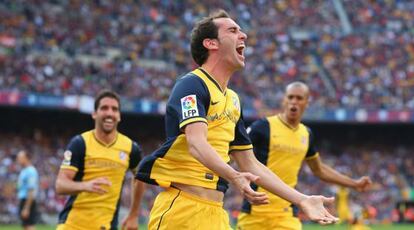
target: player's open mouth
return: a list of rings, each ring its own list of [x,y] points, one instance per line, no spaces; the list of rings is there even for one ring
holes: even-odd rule
[[[238,45],[236,49],[237,53],[241,56],[244,56],[244,53],[243,53],[245,46],[244,44],[239,44],[241,45]]]
[[[297,112],[298,109],[295,107],[291,107],[290,110],[290,112]]]
[[[114,123],[114,119],[110,118],[106,118],[102,121],[104,121],[104,124],[113,124]]]

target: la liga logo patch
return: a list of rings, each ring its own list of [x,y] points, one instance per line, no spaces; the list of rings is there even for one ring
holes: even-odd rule
[[[189,95],[182,98],[180,99],[181,103],[182,115],[183,119],[186,119],[191,117],[195,117],[199,116],[199,114],[197,106],[197,100],[196,95]]]
[[[70,150],[66,150],[64,153],[64,159],[62,163],[64,165],[70,165],[72,156],[72,152]]]
[[[126,158],[126,153],[122,151],[119,153],[119,156],[120,160],[125,160]]]

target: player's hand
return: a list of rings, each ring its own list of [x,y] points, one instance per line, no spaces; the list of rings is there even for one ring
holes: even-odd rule
[[[111,186],[111,183],[107,178],[103,177],[99,177],[101,178],[96,178],[92,180],[84,182],[84,191],[89,192],[101,194],[108,192],[107,189],[103,188],[106,186]]]
[[[246,172],[241,172],[231,180],[231,181],[238,189],[244,198],[246,198],[251,204],[256,205],[268,204],[269,202],[268,197],[266,193],[254,191],[250,186],[250,183],[256,181],[260,178],[259,177],[250,173]]]
[[[125,217],[122,222],[122,230],[138,230],[138,217],[134,215],[129,215]]]
[[[368,190],[371,187],[372,183],[371,179],[367,176],[364,176],[362,177],[356,181],[356,184],[354,188],[358,191],[360,192],[364,192]]]
[[[332,224],[337,222],[339,219],[330,214],[326,209],[325,210],[324,204],[333,204],[334,200],[333,196],[332,198],[327,198],[323,196],[307,196],[306,198],[301,201],[300,200],[299,206],[303,211],[309,218],[309,219],[318,223],[322,225]]]
[[[22,219],[27,219],[29,217],[30,211],[29,209],[25,208],[23,208],[21,212],[21,215]]]

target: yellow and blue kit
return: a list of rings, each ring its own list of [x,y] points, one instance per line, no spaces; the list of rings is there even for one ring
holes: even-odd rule
[[[250,137],[254,147],[254,152],[257,159],[277,175],[288,185],[293,188],[297,185],[298,176],[303,160],[318,157],[318,153],[315,149],[311,130],[303,124],[299,124],[298,128],[293,128],[283,121],[279,115],[261,119],[253,123],[248,129]],[[263,229],[259,226],[267,226],[264,229],[301,229],[300,221],[296,217],[296,207],[293,207],[291,203],[277,196],[252,183],[252,187],[255,191],[266,192],[269,198],[270,203],[265,205],[253,206],[246,200],[244,200],[238,222],[238,227],[243,230],[254,229]],[[258,219],[262,225],[257,225]]]
[[[198,68],[179,79],[176,83],[168,100],[165,120],[167,140],[158,150],[143,159],[139,166],[136,178],[148,183],[159,185],[163,187],[170,187],[173,182],[213,189],[225,192],[228,186],[227,182],[199,162],[190,154],[184,130],[185,126],[194,122],[203,122],[207,124],[207,141],[212,146],[223,161],[227,163],[230,161],[229,152],[237,150],[245,150],[252,149],[252,145],[245,129],[239,97],[235,92],[228,88],[224,90],[203,68]],[[164,224],[172,224],[171,220],[164,222],[165,217],[162,212],[167,211],[158,207],[155,203],[151,216],[154,220],[159,215],[158,223],[154,221],[154,228],[160,224],[159,229],[163,229]],[[171,198],[168,201],[172,208],[178,205],[177,202],[183,193],[179,193],[176,199]],[[187,221],[193,221],[193,227],[198,224],[190,215]],[[166,191],[172,198],[174,193],[170,189]],[[187,209],[186,213],[191,213]]]
[[[118,133],[114,142],[108,145],[101,142],[95,137],[93,130],[82,133],[72,138],[64,153],[64,159],[61,166],[62,169],[67,169],[76,171],[74,181],[87,181],[101,177],[105,177],[110,180],[111,186],[104,187],[108,193],[102,194],[83,192],[69,197],[59,215],[58,230],[70,229],[95,229],[100,230],[117,229],[118,223],[118,216],[122,186],[127,169],[136,169],[141,157],[141,149],[139,145],[120,133]]]
[[[163,187],[169,187],[172,182],[198,186],[225,192],[228,186],[226,181],[207,168],[199,162],[190,154],[183,128],[187,125],[194,122],[205,122],[208,126],[207,140],[216,151],[224,162],[230,162],[229,152],[236,150],[246,150],[252,148],[251,142],[246,132],[241,112],[240,102],[237,94],[230,89],[222,90],[217,82],[204,70],[200,68],[187,74],[178,80],[172,91],[171,95],[167,103],[167,108],[165,122],[166,127],[167,141],[157,150],[152,154],[144,158],[140,164],[138,169],[137,178],[148,183],[159,185]]]

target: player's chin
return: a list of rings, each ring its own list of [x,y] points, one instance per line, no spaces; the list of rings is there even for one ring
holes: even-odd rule
[[[237,63],[236,68],[237,70],[242,69],[245,67],[245,62],[241,60],[238,60]]]
[[[116,128],[116,126],[114,125],[104,125],[103,127],[103,131],[106,133],[110,133],[114,131]]]
[[[290,112],[289,111],[288,116],[290,120],[296,119],[300,118],[298,117],[300,116],[298,112]]]

